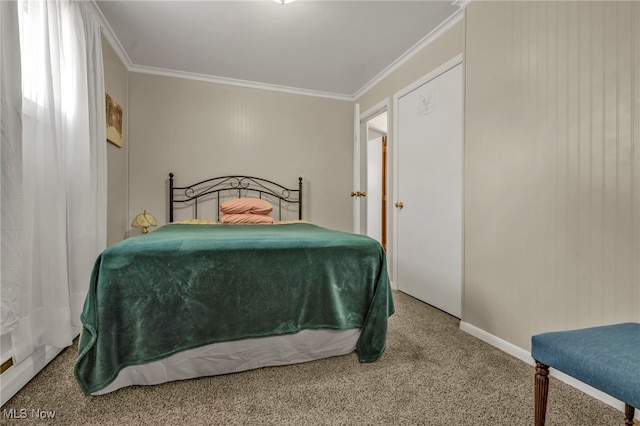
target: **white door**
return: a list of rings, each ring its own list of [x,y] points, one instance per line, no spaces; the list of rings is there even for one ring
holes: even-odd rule
[[[397,104],[397,177],[398,181],[396,197],[397,248],[396,259],[398,289],[457,317],[461,317],[462,270],[462,65],[458,64],[398,98]]]

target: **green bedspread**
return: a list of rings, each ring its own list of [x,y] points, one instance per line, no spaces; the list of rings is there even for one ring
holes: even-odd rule
[[[168,224],[146,235],[127,239],[107,248],[96,261],[81,317],[83,328],[74,374],[85,394],[96,392],[111,383],[123,367],[155,361],[185,350],[212,343],[295,333],[304,329],[362,329],[356,348],[360,362],[376,361],[384,352],[388,318],[394,311],[384,251],[378,242],[365,236],[330,230],[307,223],[292,223],[275,225],[202,225]]]

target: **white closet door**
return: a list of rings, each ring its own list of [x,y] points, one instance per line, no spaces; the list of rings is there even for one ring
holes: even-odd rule
[[[428,303],[457,317],[461,317],[462,270],[462,64],[459,64],[399,98],[398,103],[398,183],[397,201],[403,204],[403,208],[397,207],[397,283],[400,290]]]

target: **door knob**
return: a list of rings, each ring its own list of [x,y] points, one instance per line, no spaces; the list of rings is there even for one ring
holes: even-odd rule
[[[403,202],[396,202],[395,205],[397,208],[402,209],[404,206]]]
[[[366,197],[366,192],[360,192],[359,191],[358,196],[365,197]]]
[[[358,195],[356,192],[351,192],[350,195],[352,197],[354,197]]]

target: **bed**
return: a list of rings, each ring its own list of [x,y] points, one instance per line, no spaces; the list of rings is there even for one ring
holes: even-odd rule
[[[174,175],[169,174],[169,223],[148,234],[130,238],[110,246],[96,259],[81,318],[83,326],[74,374],[85,395],[100,395],[131,385],[152,385],[171,381],[238,372],[256,368],[304,362],[356,352],[360,362],[373,362],[381,357],[385,348],[388,318],[394,311],[384,251],[378,242],[366,236],[327,229],[302,220],[302,177],[295,188],[289,188],[264,179],[246,176],[226,176],[209,179],[184,187],[174,186]],[[221,223],[220,207],[247,200],[263,200],[272,204],[274,223]],[[191,219],[178,220],[177,215],[189,213]]]

